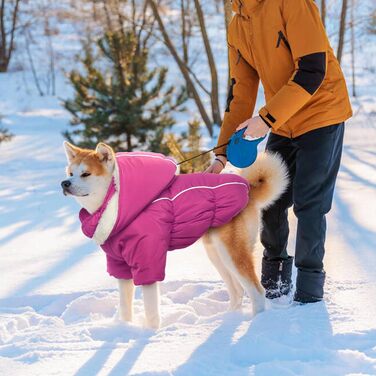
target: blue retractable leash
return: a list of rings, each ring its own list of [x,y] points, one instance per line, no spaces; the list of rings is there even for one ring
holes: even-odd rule
[[[227,145],[227,158],[230,163],[236,167],[240,168],[244,168],[249,166],[253,164],[257,157],[257,148],[258,144],[264,140],[266,136],[259,138],[252,138],[248,136],[244,137],[244,133],[247,128],[246,127],[238,131],[233,134],[228,142],[224,144],[215,147],[211,149],[190,158],[184,160],[178,163],[179,165],[199,157],[219,148]]]
[[[266,136],[259,138],[252,138],[248,136],[244,137],[244,133],[247,129],[246,127],[232,134],[226,150],[227,152],[227,157],[230,163],[236,167],[241,168],[248,167],[254,163],[257,157],[257,150],[258,144],[262,142],[266,137]]]

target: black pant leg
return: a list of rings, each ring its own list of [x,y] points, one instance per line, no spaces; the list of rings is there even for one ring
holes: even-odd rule
[[[326,231],[326,223],[325,216],[331,208],[332,201],[337,174],[339,169],[342,151],[344,130],[344,123],[318,129],[307,133],[293,140],[298,146],[296,158],[295,178],[293,184],[293,194],[294,212],[298,220],[295,257],[295,264],[298,269],[296,299],[301,301],[320,300],[323,296],[323,288],[325,276],[323,269],[323,259],[325,251],[324,247]]]
[[[294,178],[295,170],[296,147],[292,144],[291,139],[270,133],[266,146],[266,150],[270,152],[277,152],[282,158],[288,167],[290,182],[289,186],[285,193],[270,207],[263,211],[262,216],[263,225],[260,238],[264,248],[264,258],[271,260],[279,260],[288,258],[287,245],[289,233],[288,212],[288,208],[292,206],[293,201],[292,196],[292,186],[291,182]]]

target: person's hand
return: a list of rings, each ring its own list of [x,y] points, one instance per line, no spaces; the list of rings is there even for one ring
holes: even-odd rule
[[[216,158],[212,163],[205,171],[205,173],[214,173],[218,174],[223,170],[225,165],[226,165],[227,159],[225,156],[219,155],[221,156],[216,156]]]
[[[260,138],[265,136],[270,130],[270,129],[267,125],[260,117],[261,116],[257,116],[247,120],[239,125],[236,130],[237,131],[246,127],[247,127],[247,129],[244,133],[244,137],[246,136],[250,136],[253,138]]]

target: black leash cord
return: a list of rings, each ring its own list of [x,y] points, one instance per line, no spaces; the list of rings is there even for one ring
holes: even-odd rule
[[[228,145],[229,142],[227,142],[223,144],[215,147],[190,158],[184,160],[176,164],[179,165],[180,165],[187,162],[197,158],[208,153],[213,151],[224,146]]]

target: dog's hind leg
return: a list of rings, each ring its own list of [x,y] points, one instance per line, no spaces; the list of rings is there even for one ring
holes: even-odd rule
[[[133,306],[134,292],[135,288],[132,279],[118,279],[119,287],[120,304],[119,309],[119,315],[121,319],[125,321],[129,321],[129,322],[133,320]]]
[[[249,273],[249,275],[246,275],[240,272],[237,267],[232,270],[234,278],[238,279],[239,283],[243,286],[247,294],[251,298],[253,310],[254,315],[261,312],[265,309],[265,295],[263,287],[259,283],[256,274],[253,272]]]
[[[232,277],[240,283],[252,301],[253,306],[253,310],[255,314],[264,310],[265,306],[265,302],[264,291],[255,272],[252,254],[252,243],[246,227],[241,218],[237,217],[230,223],[219,229],[219,234],[213,240],[219,256],[224,264],[231,273]]]
[[[227,288],[229,295],[230,301],[230,305],[229,310],[236,310],[241,308],[244,292],[244,290],[237,280],[233,278],[230,272],[227,268],[223,263],[211,238],[216,236],[215,231],[211,230],[203,236],[203,242],[209,259],[217,270],[224,282]]]

